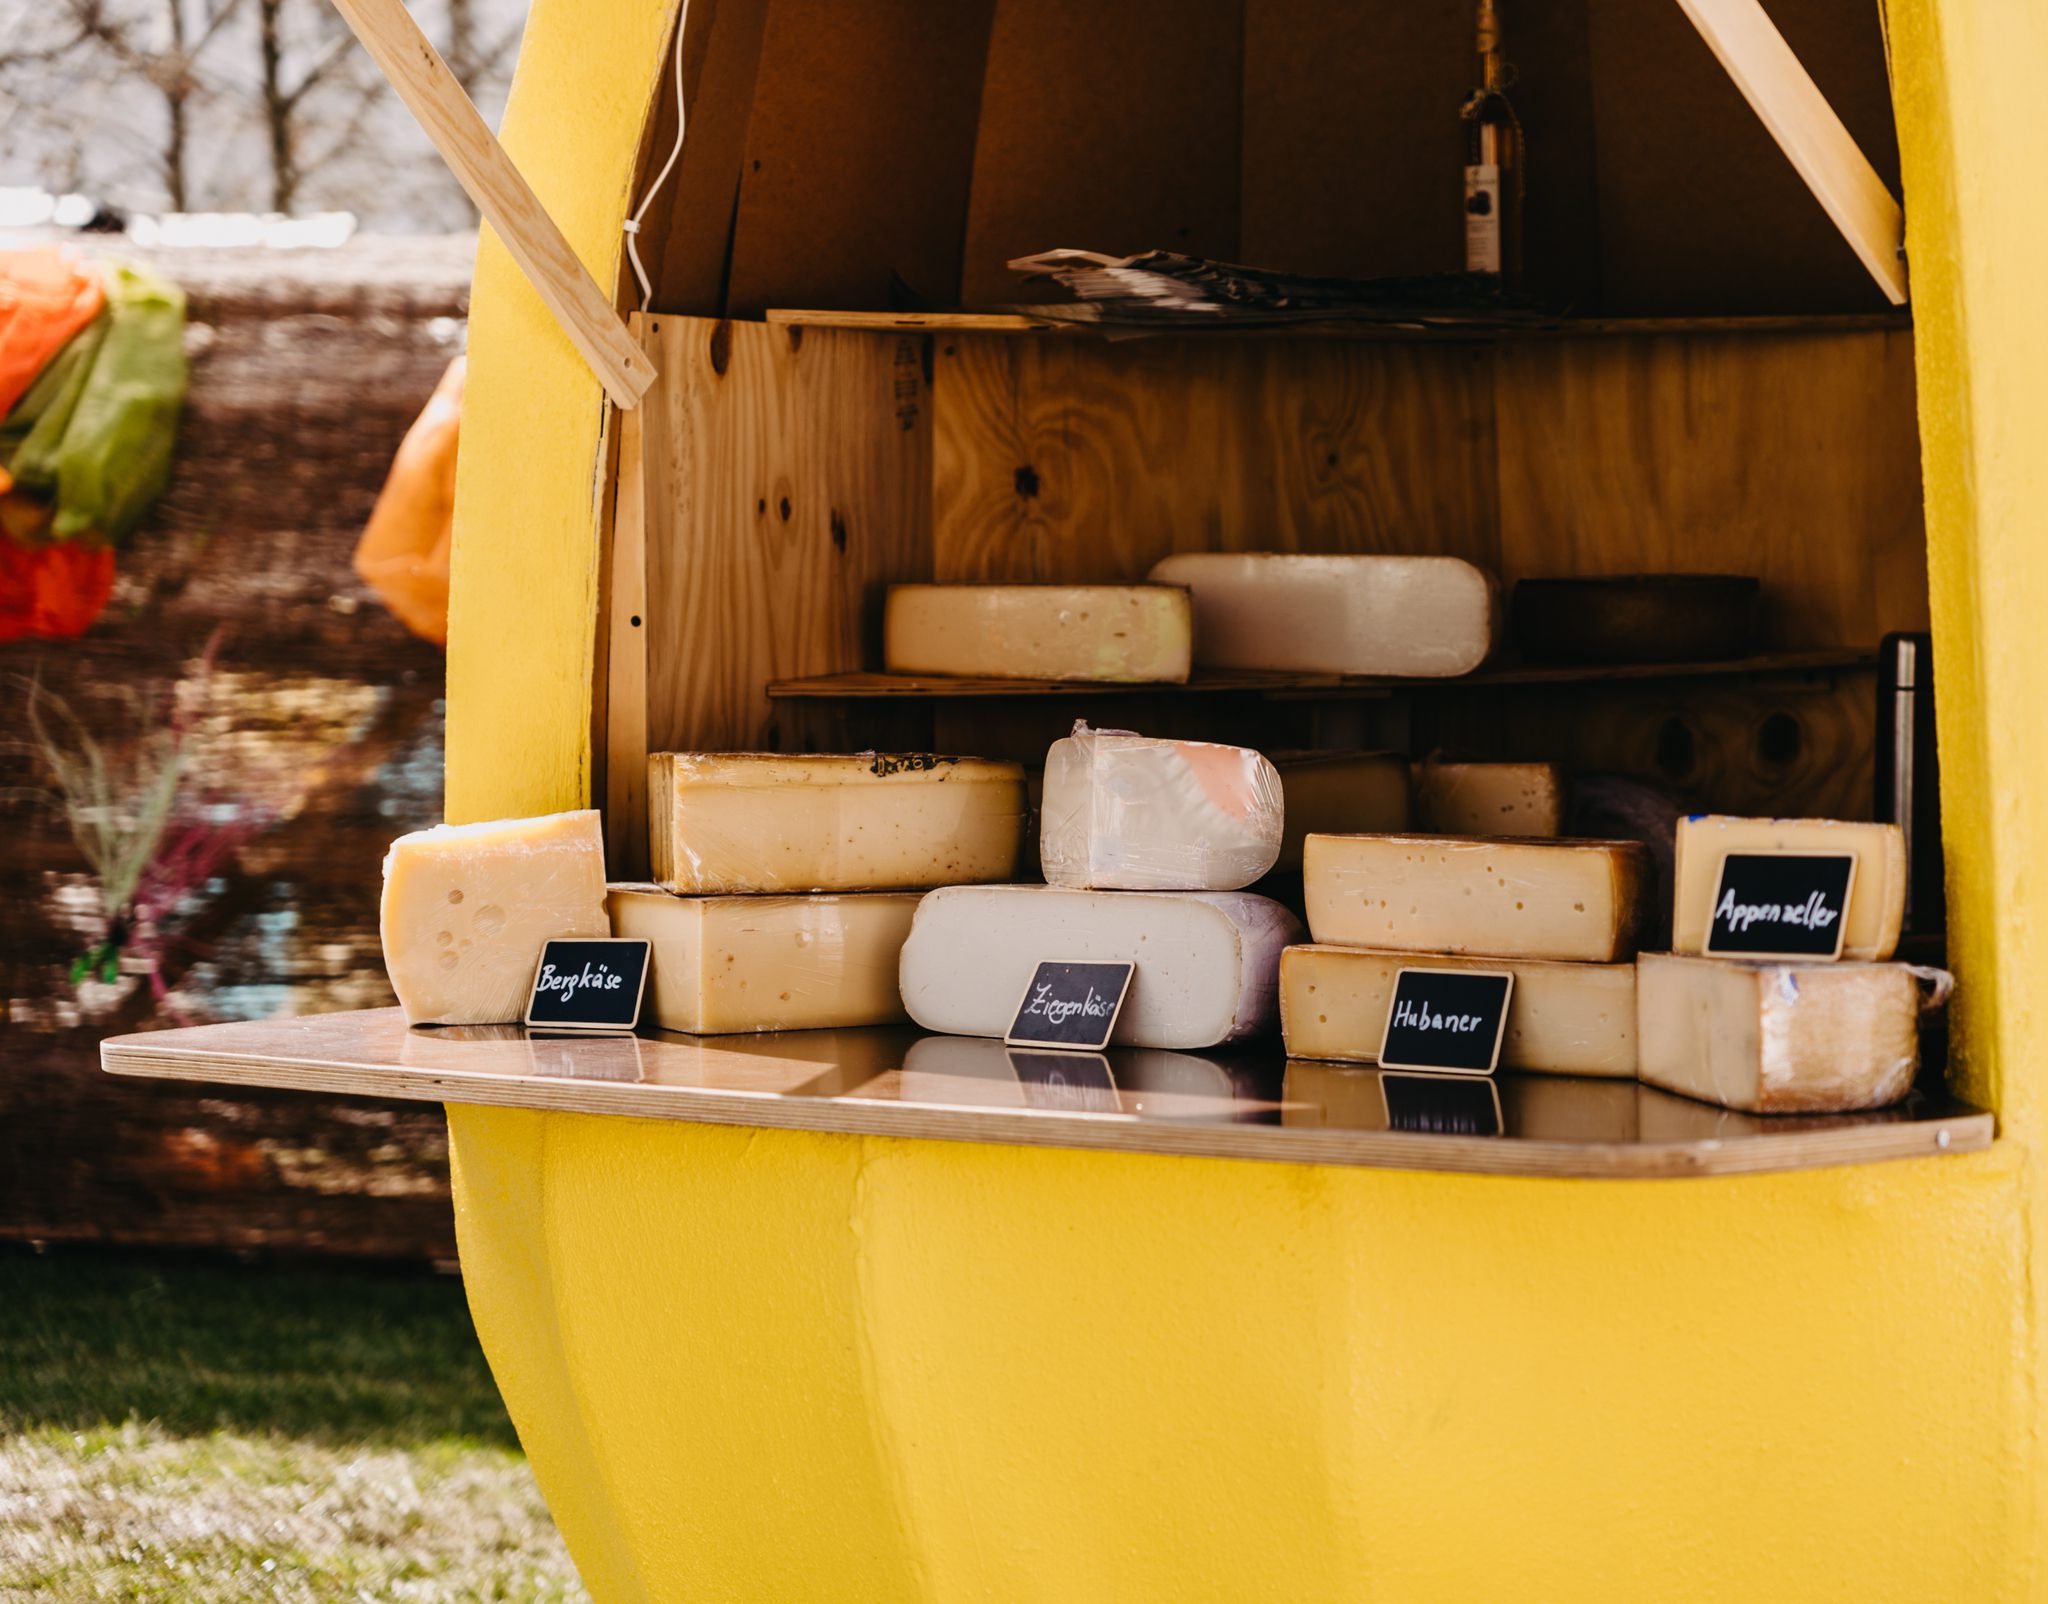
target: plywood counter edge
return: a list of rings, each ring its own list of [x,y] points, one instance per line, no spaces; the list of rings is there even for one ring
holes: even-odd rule
[[[1122,1115],[878,1102],[851,1096],[823,1097],[551,1078],[484,1075],[288,1055],[236,1053],[200,1045],[165,1047],[148,1034],[108,1039],[102,1045],[102,1067],[114,1075],[382,1098],[658,1119],[752,1128],[1402,1170],[1583,1179],[1660,1179],[1764,1173],[1978,1152],[1994,1140],[1990,1113],[1812,1131],[1765,1139],[1583,1144],[1524,1139],[1336,1130],[1289,1126],[1138,1121]]]

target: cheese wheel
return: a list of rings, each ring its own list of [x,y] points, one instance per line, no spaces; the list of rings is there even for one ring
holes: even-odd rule
[[[889,588],[884,617],[884,665],[894,674],[1116,682],[1185,682],[1191,665],[1192,614],[1186,590],[1163,585],[906,584]]]

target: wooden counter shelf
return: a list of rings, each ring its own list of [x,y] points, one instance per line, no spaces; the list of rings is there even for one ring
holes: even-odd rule
[[[1504,1074],[1499,1081],[1508,1134],[1496,1137],[1388,1131],[1374,1070],[1283,1058],[1277,1043],[1217,1054],[1111,1053],[1122,1090],[1026,1085],[1010,1072],[1001,1044],[894,1029],[793,1032],[756,1036],[531,1037],[515,1026],[409,1030],[396,1008],[177,1029],[111,1039],[102,1046],[103,1068],[118,1075],[780,1129],[1348,1166],[1552,1177],[1663,1178],[1764,1172],[1978,1151],[1992,1142],[1993,1116],[1937,1094],[1918,1094],[1898,1108],[1858,1116],[1765,1118],[1734,1113],[1625,1081]]]

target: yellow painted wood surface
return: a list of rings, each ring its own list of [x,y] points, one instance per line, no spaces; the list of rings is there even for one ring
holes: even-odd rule
[[[2048,313],[2031,268],[2048,254],[2048,214],[2024,202],[2048,167],[2048,11],[1965,0],[1891,0],[1913,280],[1964,1086],[2001,1109],[2004,1139],[1989,1153],[1934,1163],[1642,1186],[1391,1174],[724,1129],[475,1108],[451,1110],[459,1232],[478,1329],[553,1509],[599,1599],[1040,1600],[2026,1600],[2048,1590],[2048,1415],[2040,1391],[2048,1229],[2039,1177],[2043,880],[2048,874],[2048,539]],[[479,276],[458,510],[450,675],[449,814],[462,819],[577,804],[587,791],[597,386],[497,250],[487,245]],[[609,261],[665,17],[658,0],[536,0],[507,138],[587,262]]]

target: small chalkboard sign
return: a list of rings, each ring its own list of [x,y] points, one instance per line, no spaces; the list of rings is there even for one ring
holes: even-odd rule
[[[1466,1074],[1427,1074],[1384,1072],[1380,1082],[1390,1130],[1415,1133],[1498,1137],[1504,1128],[1498,1088],[1494,1080]]]
[[[1041,960],[1025,990],[1005,1040],[1008,1045],[1074,1051],[1098,1051],[1108,1044],[1136,968],[1133,963]]]
[[[1008,1060],[1023,1089],[1029,1106],[1072,1112],[1121,1113],[1122,1107],[1108,1059],[1100,1053],[1036,1050],[1010,1050]]]
[[[568,938],[546,941],[539,959],[525,1017],[527,1026],[547,1030],[633,1031],[638,1022],[649,964],[650,942],[641,938]]]
[[[1399,972],[1390,1002],[1379,1057],[1382,1067],[1445,1071],[1484,1075],[1492,1073],[1497,1064],[1514,983],[1513,973],[1405,968]]]
[[[1856,863],[1854,854],[1730,853],[1723,859],[1704,951],[1717,956],[1832,960],[1840,957],[1845,940],[1846,916]]]

